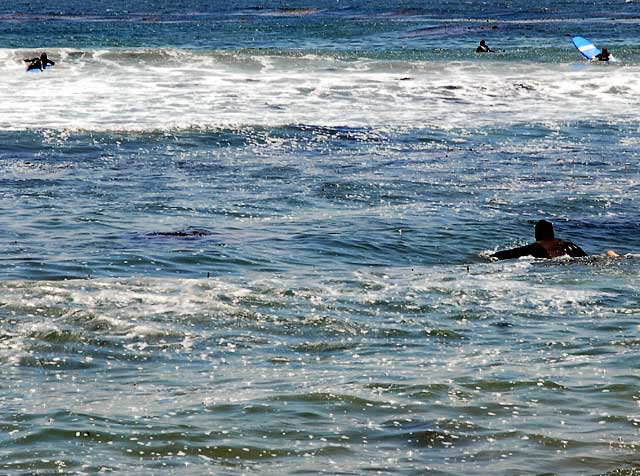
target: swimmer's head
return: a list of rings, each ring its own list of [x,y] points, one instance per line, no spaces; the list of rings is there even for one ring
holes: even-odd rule
[[[536,223],[535,228],[535,237],[536,241],[554,239],[555,235],[552,223],[545,220],[541,220]]]
[[[43,60],[47,60],[47,54],[44,52],[42,52],[40,56],[40,59]]]
[[[485,46],[486,44],[485,40],[481,40],[480,43],[481,46]]]

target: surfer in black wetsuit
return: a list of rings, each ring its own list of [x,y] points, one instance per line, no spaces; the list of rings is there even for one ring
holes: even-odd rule
[[[485,40],[481,40],[479,45],[476,50],[476,53],[483,53],[494,52],[494,50],[490,49],[486,43],[486,41]]]
[[[596,55],[595,58],[600,61],[609,61],[610,59],[610,54],[607,48],[603,48],[600,54]]]
[[[555,238],[554,228],[551,222],[544,220],[539,220],[535,226],[535,236],[536,242],[520,247],[507,250],[499,251],[490,255],[490,258],[500,260],[518,258],[526,256],[531,256],[535,258],[554,258],[567,255],[571,257],[583,257],[588,256],[579,246],[572,242]]]
[[[56,63],[48,58],[47,55],[44,51],[39,57],[30,59],[24,59],[25,62],[30,63],[27,67],[27,71],[35,69],[43,70],[49,65],[53,65]]]

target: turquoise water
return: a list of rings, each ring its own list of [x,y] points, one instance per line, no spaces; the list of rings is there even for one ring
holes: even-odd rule
[[[414,2],[318,2],[291,5],[280,2],[10,2],[0,5],[0,257],[0,474],[303,475],[637,475],[640,408],[638,344],[640,228],[638,220],[640,56],[638,2],[442,2],[432,8]],[[536,220],[553,220],[558,234],[581,245],[591,256],[583,259],[488,261],[486,253],[531,241]],[[569,41],[578,33],[613,51],[618,63],[586,64]],[[44,49],[57,64],[41,74],[26,74],[22,59],[36,56]],[[489,56],[473,53],[480,38],[499,51]],[[605,255],[610,248],[622,255],[618,260]]]

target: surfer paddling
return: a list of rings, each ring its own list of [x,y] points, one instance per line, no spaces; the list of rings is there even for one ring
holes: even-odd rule
[[[55,62],[49,59],[48,59],[47,55],[44,51],[39,57],[30,59],[24,59],[24,62],[30,63],[27,67],[27,71],[37,69],[41,71],[45,69],[47,66],[56,64]]]
[[[600,54],[595,55],[594,59],[596,59],[599,61],[609,61],[611,57],[609,50],[607,48],[603,48]]]
[[[485,40],[481,40],[479,45],[476,49],[476,53],[485,53],[494,52],[494,50],[493,50],[487,45]]]
[[[535,258],[554,258],[562,256],[579,257],[583,257],[588,256],[586,252],[573,242],[555,238],[555,234],[552,222],[541,220],[535,224],[535,242],[524,246],[496,252],[490,255],[490,258],[500,260],[518,258],[526,256],[531,256]]]

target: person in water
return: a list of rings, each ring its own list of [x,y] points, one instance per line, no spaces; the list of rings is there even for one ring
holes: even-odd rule
[[[579,246],[572,242],[555,238],[554,228],[551,222],[544,220],[539,220],[535,226],[535,242],[524,246],[496,252],[489,256],[490,258],[500,260],[518,258],[526,256],[531,256],[535,258],[554,258],[567,255],[571,257],[582,257],[589,256]]]
[[[602,61],[609,61],[611,56],[607,48],[603,48],[601,52],[597,55],[595,57],[597,60]]]
[[[25,62],[30,63],[27,67],[27,71],[35,69],[44,70],[47,66],[56,64],[55,62],[49,59],[48,59],[47,55],[44,51],[39,57],[30,59],[24,59]]]
[[[476,50],[476,53],[483,53],[494,52],[494,50],[490,49],[491,48],[487,45],[485,40],[481,40],[479,45]]]

